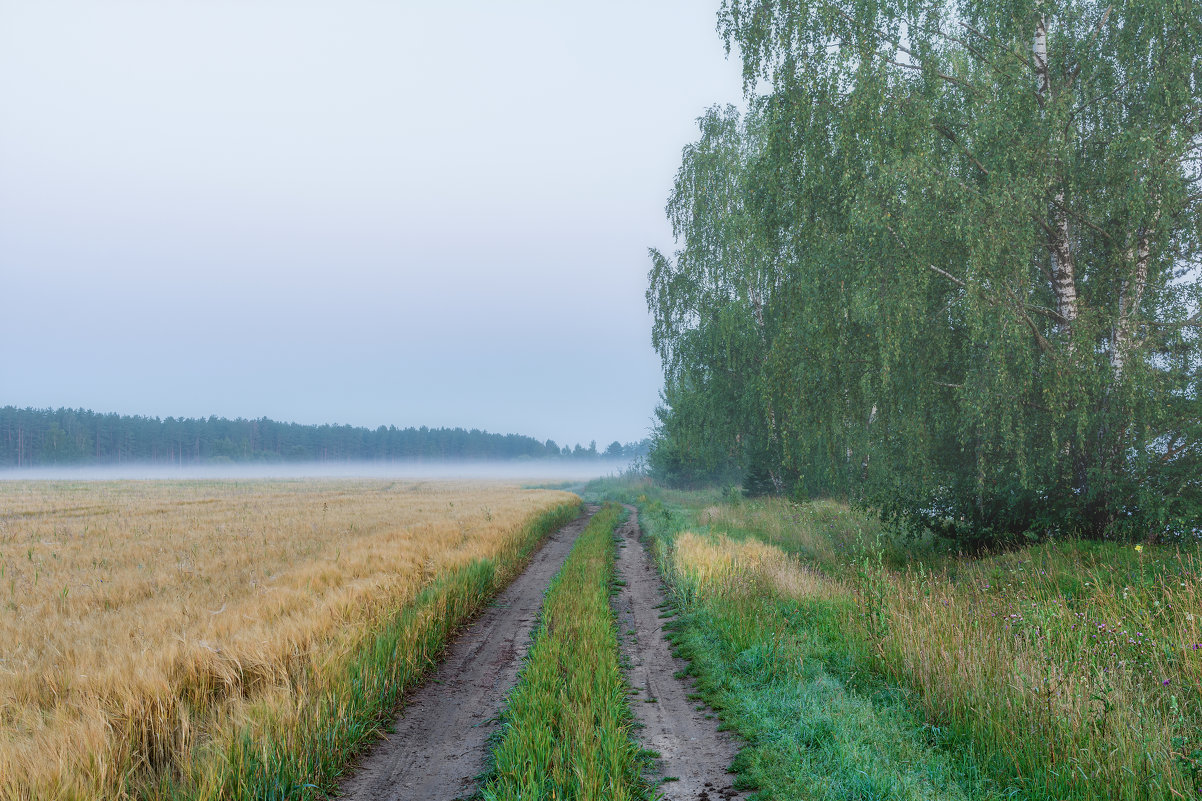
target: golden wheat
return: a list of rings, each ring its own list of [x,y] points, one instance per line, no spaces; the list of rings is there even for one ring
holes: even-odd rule
[[[239,706],[286,693],[298,674],[377,619],[409,601],[437,574],[502,551],[532,516],[575,497],[563,492],[522,490],[501,484],[278,481],[238,482],[2,483],[0,496],[0,797],[93,797],[117,793],[129,772],[162,763],[200,743],[214,716],[235,717]]]

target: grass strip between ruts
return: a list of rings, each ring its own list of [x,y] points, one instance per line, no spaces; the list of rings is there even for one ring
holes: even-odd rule
[[[628,689],[620,669],[616,625],[610,603],[615,557],[614,529],[625,513],[612,503],[597,514],[579,538],[545,598],[542,619],[518,683],[508,701],[499,743],[494,752],[493,770],[481,793],[489,801],[510,801],[518,799],[611,799],[615,801],[644,798],[647,792],[640,777],[640,749],[631,736],[632,719],[627,702]]]
[[[227,737],[197,750],[181,775],[163,776],[157,784],[132,791],[143,798],[279,801],[324,797],[333,790],[346,763],[374,737],[406,691],[420,681],[435,662],[452,634],[481,610],[486,603],[519,572],[545,537],[577,516],[579,503],[565,503],[554,507],[531,520],[513,540],[513,545],[493,559],[481,558],[437,578],[412,601],[378,629],[355,642],[309,673],[296,691],[293,706],[283,711],[267,703],[252,709],[246,719],[229,728]]]

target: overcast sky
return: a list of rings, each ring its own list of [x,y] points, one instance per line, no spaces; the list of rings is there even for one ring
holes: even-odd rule
[[[201,0],[0,0],[0,406],[73,407],[157,416],[269,417],[287,421],[476,427],[573,442],[640,439],[647,434],[661,379],[644,300],[648,246],[672,246],[662,208],[684,144],[696,137],[695,118],[711,103],[740,101],[740,70],[715,33],[716,2],[689,0],[590,3]]]

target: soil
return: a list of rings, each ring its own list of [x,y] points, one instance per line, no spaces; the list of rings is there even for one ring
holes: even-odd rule
[[[443,801],[470,796],[476,789],[477,776],[484,770],[489,736],[494,730],[508,692],[514,687],[550,582],[562,566],[574,542],[598,507],[589,505],[584,514],[549,537],[527,567],[451,645],[434,674],[408,698],[390,733],[367,753],[340,788],[340,797],[362,801]]]
[[[550,581],[561,567],[576,538],[599,507],[589,506],[583,515],[551,536],[532,559],[530,564],[452,644],[434,674],[409,696],[390,733],[364,756],[341,786],[338,797],[360,801],[448,801],[471,796],[486,765],[489,739],[524,660]],[[624,583],[615,599],[622,651],[632,689],[631,708],[641,726],[635,733],[644,748],[658,752],[659,777],[676,777],[658,788],[667,801],[716,801],[746,797],[732,787],[733,776],[726,771],[739,748],[733,737],[718,731],[716,716],[707,708],[688,698],[693,689],[691,680],[676,677],[686,664],[673,656],[663,632],[661,580],[641,539],[636,510],[629,506],[630,519],[616,532],[621,539],[617,560],[618,576]]]
[[[630,518],[618,531],[622,540],[617,559],[618,578],[625,582],[615,600],[622,651],[628,664],[627,675],[634,693],[630,704],[637,721],[643,726],[635,733],[644,748],[659,753],[658,768],[661,776],[677,778],[658,787],[663,798],[669,801],[715,801],[746,797],[734,789],[728,768],[738,751],[738,742],[729,734],[718,731],[717,718],[709,708],[687,697],[694,691],[691,679],[676,678],[687,664],[674,656],[663,632],[664,596],[661,579],[642,541],[635,508],[627,506]]]

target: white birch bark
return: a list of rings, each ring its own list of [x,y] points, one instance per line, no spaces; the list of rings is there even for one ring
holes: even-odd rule
[[[1033,59],[1037,81],[1037,92],[1041,100],[1041,105],[1045,104],[1050,97],[1051,92],[1050,77],[1047,50],[1047,35],[1046,22],[1041,12],[1036,23],[1033,47]]]
[[[1128,262],[1134,265],[1131,280],[1123,279],[1120,289],[1117,320],[1112,332],[1112,339],[1110,359],[1115,384],[1120,382],[1123,378],[1132,337],[1132,318],[1138,311],[1147,282],[1151,249],[1150,236],[1147,229],[1141,229],[1135,246],[1127,251]]]
[[[1059,320],[1057,327],[1059,332],[1071,337],[1073,322],[1078,318],[1078,300],[1075,276],[1075,263],[1071,240],[1071,230],[1065,206],[1066,195],[1062,184],[1057,190],[1054,197],[1050,238],[1048,248],[1053,260],[1052,288],[1056,301],[1056,310]],[[1032,52],[1036,78],[1037,93],[1041,107],[1045,107],[1053,98],[1050,64],[1048,54],[1046,21],[1041,12],[1037,18]]]

